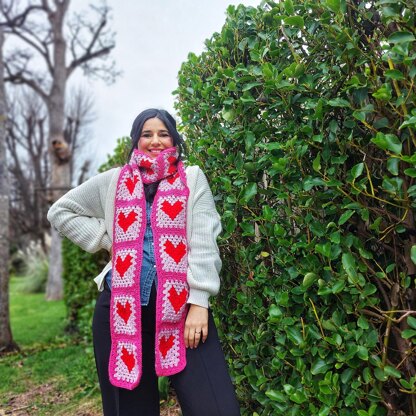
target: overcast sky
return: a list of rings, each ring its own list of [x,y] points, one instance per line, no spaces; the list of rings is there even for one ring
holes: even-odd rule
[[[150,1],[140,0],[106,0],[113,11],[112,26],[116,33],[116,48],[112,51],[118,67],[124,74],[110,87],[101,81],[91,82],[76,75],[72,83],[80,84],[92,92],[95,104],[95,120],[90,129],[93,142],[89,150],[96,155],[95,167],[103,162],[114,147],[118,137],[129,134],[132,121],[141,110],[151,107],[163,108],[173,113],[174,97],[171,92],[177,88],[177,75],[182,62],[185,61],[189,52],[200,54],[204,48],[204,40],[211,37],[214,32],[219,32],[225,22],[227,6],[231,4],[242,4],[256,6],[260,5],[260,0],[243,0],[239,1],[227,0],[154,0]],[[74,0],[73,7],[86,2],[79,0]]]

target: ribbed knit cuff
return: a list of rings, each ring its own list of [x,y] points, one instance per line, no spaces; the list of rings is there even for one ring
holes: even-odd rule
[[[193,304],[207,308],[209,307],[209,300],[210,294],[207,292],[203,290],[196,289],[190,288],[190,294],[187,303],[192,304]]]
[[[108,234],[104,234],[101,241],[102,248],[107,249],[105,250],[110,251],[112,244],[111,240]]]

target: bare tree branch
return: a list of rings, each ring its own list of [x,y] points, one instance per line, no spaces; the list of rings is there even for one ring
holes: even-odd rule
[[[107,31],[106,28],[108,21],[109,8],[105,6],[97,7],[91,6],[92,10],[99,14],[98,21],[92,23],[85,21],[80,14],[75,14],[73,20],[68,24],[72,34],[70,48],[73,59],[68,67],[68,76],[77,68],[91,61],[107,56],[115,46],[113,39],[113,34]],[[82,28],[88,29],[90,40],[82,38],[83,33]],[[81,50],[80,55],[77,50],[77,49]],[[89,69],[86,65],[83,69]]]
[[[44,90],[36,79],[30,77],[30,73],[23,68],[18,72],[13,72],[10,66],[8,61],[4,61],[4,67],[6,74],[4,78],[5,82],[11,82],[15,84],[25,85],[29,87],[33,90],[46,102],[48,98],[48,94]]]

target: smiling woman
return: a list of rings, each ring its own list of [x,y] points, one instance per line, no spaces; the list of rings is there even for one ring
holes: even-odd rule
[[[95,279],[101,293],[97,300],[93,321],[94,350],[103,403],[104,415],[130,416],[134,414],[159,415],[158,376],[169,376],[178,397],[183,414],[187,416],[233,416],[241,414],[221,347],[209,304],[209,297],[218,294],[221,263],[216,239],[222,228],[207,178],[198,166],[185,167],[182,158],[184,143],[176,128],[176,123],[172,116],[164,110],[148,109],[139,114],[132,124],[130,160],[124,166],[100,174],[67,193],[51,207],[47,217],[56,229],[86,251],[95,252],[102,248],[112,252],[112,259]]]
[[[157,157],[161,151],[168,148],[173,146],[172,138],[163,122],[159,119],[155,117],[149,119],[144,123],[143,128],[138,145],[138,149],[142,151],[148,155],[152,157]]]

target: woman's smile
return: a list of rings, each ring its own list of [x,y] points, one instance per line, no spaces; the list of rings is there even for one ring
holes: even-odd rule
[[[150,118],[144,123],[141,135],[138,144],[138,150],[142,151],[152,158],[156,158],[160,153],[162,151],[173,146],[173,141],[164,123],[160,119],[156,118]]]

